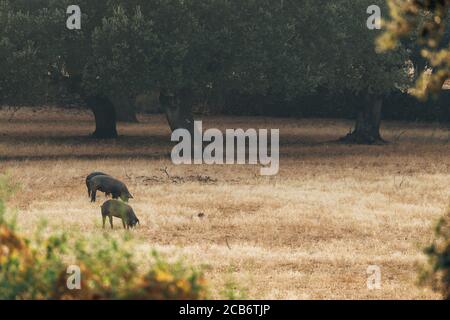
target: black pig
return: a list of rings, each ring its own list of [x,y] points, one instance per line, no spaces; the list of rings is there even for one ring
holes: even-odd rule
[[[98,190],[107,194],[111,194],[113,199],[117,199],[119,198],[126,202],[131,198],[132,199],[133,197],[128,190],[127,186],[122,182],[112,177],[103,175],[99,175],[90,179],[89,183],[89,187],[91,194],[91,202],[96,202],[96,194],[97,190]]]
[[[92,178],[96,176],[102,175],[109,176],[109,175],[102,172],[91,172],[86,178],[86,184],[88,192],[88,196],[90,197],[91,195],[91,191],[89,183]]]

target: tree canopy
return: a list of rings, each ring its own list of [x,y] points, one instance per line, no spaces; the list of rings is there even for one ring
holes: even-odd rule
[[[172,129],[192,126],[192,109],[194,105],[226,105],[225,101],[231,97],[235,100],[243,97],[261,97],[265,100],[274,99],[282,104],[324,90],[330,93],[346,93],[359,99],[361,95],[384,96],[406,85],[408,79],[405,64],[407,57],[404,48],[380,55],[374,51],[374,41],[380,32],[366,28],[367,7],[375,1],[363,0],[342,0],[318,5],[316,1],[224,0],[120,0],[78,1],[82,14],[82,30],[67,30],[66,25],[68,0],[11,1],[3,0],[0,7],[2,29],[0,33],[0,53],[2,70],[9,70],[1,75],[0,99],[5,101],[12,97],[30,101],[36,95],[45,96],[48,83],[63,84],[81,96],[99,119],[114,114],[108,121],[96,121],[102,136],[114,135],[115,117],[133,113],[133,102],[138,94],[158,91]],[[384,1],[378,0],[377,4],[386,12]]]

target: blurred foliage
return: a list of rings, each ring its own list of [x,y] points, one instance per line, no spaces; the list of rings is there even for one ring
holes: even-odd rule
[[[231,268],[230,268],[228,276],[226,276],[226,278],[222,292],[220,292],[221,296],[227,299],[232,300],[248,300],[248,289],[246,288],[242,288],[238,281],[237,281],[233,278],[231,274],[232,272]]]
[[[416,83],[414,95],[425,100],[430,93],[436,94],[441,90],[444,83],[450,76],[450,54],[448,46],[449,43],[447,26],[448,22],[448,13],[450,1],[444,0],[388,0],[390,12],[390,19],[384,22],[384,26],[385,32],[377,39],[377,47],[380,52],[394,49],[398,47],[401,39],[407,38],[414,34],[418,45],[416,49],[427,62],[432,72],[423,71]]]
[[[420,282],[424,285],[428,285],[432,287],[434,291],[439,292],[445,300],[450,300],[450,207],[445,216],[440,219],[435,228],[435,237],[431,245],[425,249],[425,252],[428,257],[428,264],[422,268],[420,276]]]
[[[69,241],[68,236],[63,233],[44,236],[42,230],[37,232],[33,238],[26,238],[18,233],[14,224],[5,219],[5,209],[3,196],[9,188],[0,182],[0,299],[186,299],[203,299],[207,297],[205,282],[202,273],[186,266],[180,262],[176,263],[168,263],[153,251],[153,261],[148,269],[142,270],[134,257],[132,244],[129,239],[125,238],[120,241],[106,235],[88,239],[78,237]],[[81,272],[81,290],[68,290],[67,285],[67,279],[71,275],[67,274],[68,260],[79,267]]]

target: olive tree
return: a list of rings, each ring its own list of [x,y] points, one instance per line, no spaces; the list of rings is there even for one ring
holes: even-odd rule
[[[388,15],[384,1],[362,0],[341,0],[327,5],[326,12],[334,25],[327,51],[334,53],[326,60],[329,66],[328,81],[328,87],[354,97],[358,105],[356,112],[356,121],[354,127],[348,135],[341,140],[346,142],[371,144],[384,142],[380,133],[380,127],[382,111],[383,99],[389,98],[389,93],[400,90],[405,90],[409,81],[407,64],[408,56],[405,48],[401,46],[393,52],[381,54],[375,50],[375,41],[381,31],[369,29],[366,23],[369,16],[366,11],[369,6],[375,4],[382,8],[382,15]]]
[[[125,101],[132,101],[138,94],[152,90],[158,90],[160,94],[160,101],[166,113],[171,129],[184,128],[193,130],[192,109],[192,93],[195,76],[198,72],[189,60],[189,55],[192,51],[195,25],[189,6],[189,1],[170,0],[166,1],[153,0],[151,1],[136,1],[124,5],[118,4],[111,15],[103,20],[101,25],[93,32],[92,43],[92,56],[84,74],[86,80],[85,85],[93,91],[100,92],[105,95],[113,96],[121,91]]]
[[[39,102],[37,98],[46,94],[45,86],[63,84],[81,96],[94,113],[96,122],[96,130],[93,135],[97,137],[115,137],[117,134],[115,126],[114,108],[108,98],[98,95],[91,95],[83,89],[83,71],[92,52],[91,45],[91,34],[97,24],[101,23],[103,15],[107,12],[108,4],[106,0],[92,2],[83,0],[77,1],[87,13],[83,15],[83,28],[79,30],[70,30],[66,29],[67,8],[71,2],[64,0],[44,0],[30,1],[20,0],[14,1],[4,0],[0,2],[2,15],[0,22],[2,26],[0,31],[1,39],[0,50],[2,70],[9,70],[2,73],[2,96],[19,98],[28,95],[28,100]],[[39,92],[33,90],[39,88]]]
[[[324,22],[321,7],[311,0],[302,2],[258,0],[234,1],[211,0],[207,1],[154,0],[143,2],[136,1],[122,5],[109,17],[104,19],[102,25],[94,32],[93,41],[92,67],[85,75],[85,79],[90,79],[89,87],[94,88],[98,82],[103,95],[109,92],[126,91],[133,96],[145,89],[157,90],[160,94],[160,100],[172,130],[179,128],[193,129],[193,119],[192,110],[194,105],[222,103],[221,99],[230,95],[277,96],[283,101],[289,101],[302,94],[311,94],[326,78],[326,65],[323,59],[328,38],[325,34],[333,27],[329,22]]]
[[[92,33],[91,55],[87,61],[82,74],[84,91],[89,93],[89,96],[98,96],[107,97],[113,102],[118,119],[133,121],[135,119],[134,102],[136,97],[150,88],[150,84],[155,81],[152,65],[154,65],[155,54],[158,49],[156,38],[150,27],[151,21],[146,20],[139,7],[134,8],[132,12],[126,12],[123,7],[117,6],[110,16],[103,18],[102,22]]]

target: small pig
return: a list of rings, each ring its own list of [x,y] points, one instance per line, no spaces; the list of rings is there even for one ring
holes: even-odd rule
[[[113,199],[117,199],[119,198],[128,203],[128,199],[133,198],[128,189],[124,183],[112,177],[103,175],[99,175],[94,177],[89,180],[89,189],[91,193],[91,202],[96,202],[96,194],[97,190],[98,190],[107,194],[111,194]]]
[[[86,184],[88,192],[88,196],[90,197],[91,196],[91,192],[90,185],[89,183],[92,178],[96,176],[102,175],[106,176],[110,176],[108,174],[101,172],[91,172],[86,178]]]
[[[101,206],[102,220],[103,224],[103,228],[105,228],[106,217],[109,217],[109,221],[112,229],[113,229],[113,223],[112,218],[115,217],[122,219],[123,228],[127,229],[134,228],[136,224],[140,224],[138,219],[135,214],[132,208],[128,205],[120,201],[116,200],[108,200]]]

